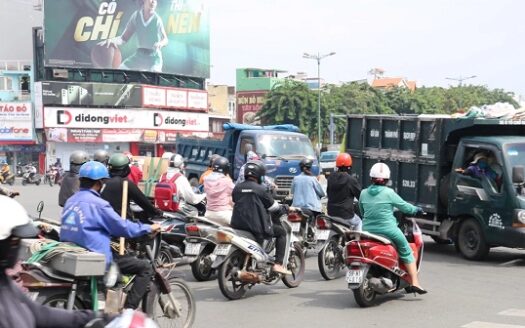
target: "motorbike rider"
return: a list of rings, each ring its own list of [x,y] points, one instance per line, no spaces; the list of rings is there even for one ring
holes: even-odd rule
[[[131,171],[129,164],[129,158],[125,155],[121,153],[116,153],[111,156],[108,163],[109,174],[111,178],[107,180],[101,193],[101,197],[110,203],[114,210],[119,214],[121,214],[122,206],[123,183],[128,177]],[[152,203],[134,183],[128,183],[128,201],[127,218],[132,218],[132,212],[129,205],[129,201],[133,201],[144,210],[145,214],[149,217],[152,217],[162,215],[161,211],[154,207]]]
[[[199,185],[203,185],[204,183],[204,179],[213,172],[213,164],[215,160],[221,157],[220,155],[216,154],[212,154],[210,157],[210,159],[208,167],[205,172],[202,173],[199,179]]]
[[[32,223],[25,209],[16,201],[4,196],[0,196],[0,207],[8,220],[0,220],[0,328],[32,328],[36,327],[77,328],[83,327],[97,315],[93,312],[88,310],[80,311],[69,311],[42,305],[31,300],[17,287],[11,278],[6,274],[6,270],[15,266],[20,245],[21,238],[35,238],[39,232]]]
[[[276,241],[275,246],[276,250],[275,261],[272,270],[275,272],[285,274],[292,274],[282,265],[284,260],[286,245],[286,232],[280,224],[273,224],[269,213],[279,213],[288,212],[288,205],[281,205],[275,201],[271,195],[262,184],[266,169],[264,165],[261,161],[251,161],[246,164],[244,172],[245,181],[236,185],[232,192],[232,196],[234,204],[231,221],[231,227],[235,229],[244,230],[253,234],[255,241],[262,246],[265,240],[270,238],[275,237]]]
[[[352,166],[352,158],[350,154],[346,153],[340,153],[336,158],[336,164],[337,170],[329,176],[327,183],[327,193],[328,197],[327,208],[328,215],[342,218],[348,221],[353,227],[353,230],[361,231],[362,227],[362,220],[354,211],[354,199],[359,199],[362,188],[357,179],[350,175],[350,171]]]
[[[128,177],[128,181],[129,180],[135,184],[138,185],[138,183],[142,180],[143,176],[143,172],[142,171],[138,166],[133,163],[133,156],[130,152],[126,152],[124,153],[128,158],[130,163],[129,165],[130,169],[130,173]]]
[[[93,156],[93,160],[104,164],[106,167],[108,164],[108,162],[110,158],[109,152],[105,150],[101,149],[96,151],[95,151]]]
[[[90,161],[81,166],[79,173],[80,181],[80,190],[66,202],[61,219],[60,241],[72,242],[93,252],[104,254],[106,258],[106,264],[108,268],[114,258],[122,274],[136,274],[134,283],[128,294],[124,307],[136,309],[146,292],[153,274],[153,270],[149,260],[139,259],[131,255],[117,256],[113,257],[111,250],[111,237],[136,238],[151,233],[157,233],[160,229],[160,225],[156,224],[151,225],[134,222],[130,220],[124,220],[116,213],[108,202],[100,197],[100,192],[105,181],[109,176],[107,168],[100,162]]]
[[[215,159],[212,166],[214,171],[204,179],[204,190],[207,196],[206,213],[206,218],[210,219],[222,225],[230,225],[233,207],[232,200],[232,192],[235,186],[231,178],[227,175],[229,171],[230,165],[228,159],[219,156],[219,157]]]
[[[59,194],[58,202],[60,207],[64,207],[65,204],[69,197],[79,190],[79,182],[78,173],[81,166],[89,160],[89,155],[87,152],[80,150],[72,152],[69,159],[70,163],[70,170],[65,172],[61,180]]]
[[[195,193],[190,183],[184,174],[184,160],[182,156],[178,154],[173,154],[170,159],[168,169],[166,173],[166,179],[169,180],[176,174],[181,173],[181,176],[175,180],[175,184],[177,188],[177,195],[178,199],[183,201],[191,205],[196,205],[200,204],[204,202],[207,194],[199,194]]]
[[[315,217],[322,212],[321,198],[327,196],[316,177],[314,177],[311,170],[313,165],[313,160],[309,158],[303,158],[299,164],[301,170],[301,174],[294,177],[291,188],[291,192],[293,195],[293,199],[292,206],[298,208],[307,209],[313,212]]]
[[[8,163],[4,160],[3,159],[0,163],[1,168],[0,169],[0,181],[4,181],[9,177],[10,173],[10,167]]]
[[[377,163],[372,166],[369,175],[371,179],[372,185],[362,191],[359,200],[359,206],[363,219],[363,231],[385,236],[395,244],[402,262],[404,262],[413,285],[409,287],[410,291],[420,294],[424,294],[428,292],[422,288],[419,282],[417,268],[413,253],[406,238],[398,225],[393,213],[393,207],[397,208],[402,212],[409,215],[414,215],[424,212],[421,208],[412,205],[404,201],[393,189],[386,187],[390,177],[390,169],[385,163]]]

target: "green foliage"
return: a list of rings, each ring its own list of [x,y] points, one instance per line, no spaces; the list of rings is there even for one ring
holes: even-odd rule
[[[321,122],[322,138],[325,144],[329,137],[329,128],[330,114],[450,114],[460,111],[465,111],[472,106],[478,106],[500,102],[508,102],[517,108],[518,104],[512,98],[513,94],[500,89],[491,90],[484,86],[476,86],[472,85],[447,88],[437,87],[422,87],[412,91],[405,88],[394,88],[383,90],[373,88],[366,83],[358,83],[352,82],[338,86],[332,85],[325,85],[321,91]],[[258,115],[263,124],[273,124],[290,123],[296,125],[313,140],[317,141],[318,115],[317,90],[309,90],[305,83],[291,80],[287,80],[283,83],[278,85],[268,93],[265,104]],[[340,140],[345,129],[345,120],[335,119],[336,132],[336,138]]]

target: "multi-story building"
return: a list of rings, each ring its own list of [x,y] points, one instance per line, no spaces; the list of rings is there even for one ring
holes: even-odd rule
[[[208,84],[208,95],[209,109],[208,113],[210,126],[209,131],[215,136],[220,136],[224,133],[223,124],[232,121],[234,117],[233,117],[235,102],[235,87],[224,85],[214,85]]]

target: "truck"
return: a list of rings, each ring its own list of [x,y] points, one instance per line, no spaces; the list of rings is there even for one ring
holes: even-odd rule
[[[513,248],[525,248],[525,198],[524,185],[525,147],[525,121],[491,119],[457,118],[438,116],[348,115],[347,121],[345,150],[353,157],[353,171],[364,187],[370,184],[369,171],[373,164],[383,161],[391,170],[391,178],[388,184],[405,200],[424,209],[428,216],[416,219],[424,234],[431,236],[438,243],[453,242],[457,250],[466,258],[472,260],[481,260],[487,256],[491,247],[503,246]],[[465,174],[465,170],[481,156],[489,159],[491,176]]]
[[[178,137],[176,143],[177,152],[185,158],[187,176],[193,186],[197,186],[199,177],[208,167],[211,154],[217,154],[226,158],[230,161],[230,175],[235,181],[238,177],[240,169],[246,161],[245,156],[249,148],[248,143],[265,164],[268,177],[272,178],[277,187],[274,191],[274,197],[280,201],[289,197],[291,186],[294,176],[300,174],[299,162],[304,158],[311,158],[314,162],[312,171],[315,175],[319,175],[319,164],[311,143],[307,136],[298,132],[298,127],[288,124],[268,126],[256,126],[243,124],[225,123],[224,128],[225,133],[222,140],[207,139],[191,137]]]

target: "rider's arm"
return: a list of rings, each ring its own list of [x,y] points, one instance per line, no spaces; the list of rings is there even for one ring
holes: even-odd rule
[[[205,195],[201,194],[197,194],[193,192],[193,189],[190,184],[187,178],[183,176],[181,176],[176,180],[177,190],[177,191],[181,197],[186,202],[190,204],[198,204],[204,199]]]
[[[144,224],[123,219],[115,212],[109,203],[103,207],[98,210],[98,218],[97,218],[99,222],[111,236],[118,237],[135,238],[146,234],[151,232],[151,225]]]
[[[396,193],[392,190],[390,188],[391,192],[389,194],[390,201],[394,207],[398,208],[402,213],[411,215],[416,213],[418,210],[418,208],[405,201]]]
[[[152,204],[149,200],[142,192],[134,183],[129,183],[128,186],[128,194],[129,198],[135,202],[138,205],[150,216],[154,216],[156,215],[158,211],[157,210]]]
[[[319,198],[325,197],[326,195],[321,185],[317,179],[313,178],[314,189],[316,193]]]
[[[352,193],[355,197],[355,198],[359,199],[361,192],[362,188],[359,182],[355,178],[351,177],[350,176],[350,180],[349,187]]]
[[[359,211],[361,215],[361,217],[365,218],[364,217],[364,210],[361,199],[360,194],[361,194],[360,192],[358,199],[359,199],[358,203]]]

